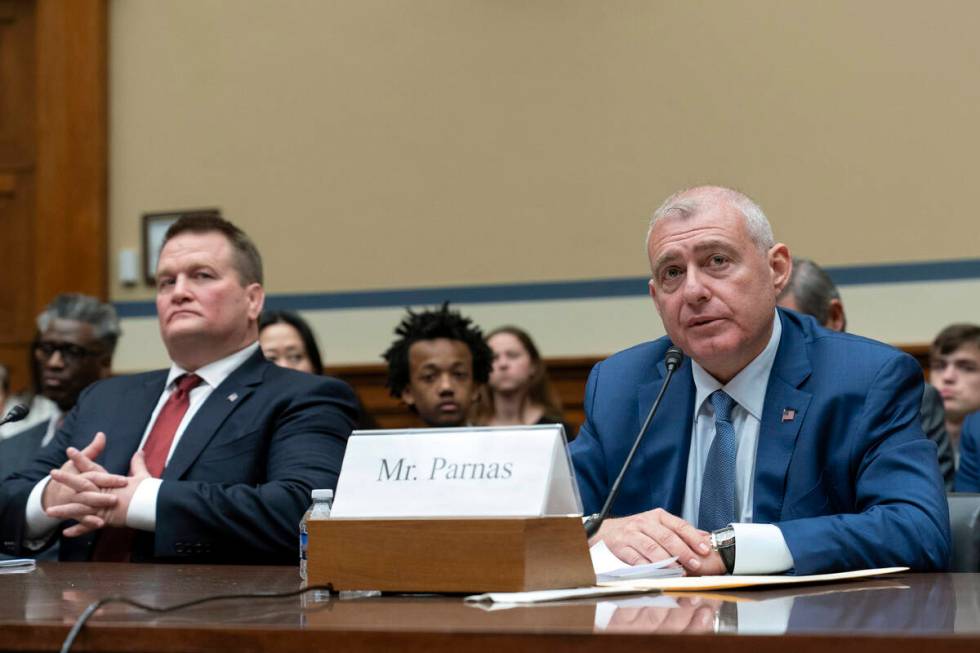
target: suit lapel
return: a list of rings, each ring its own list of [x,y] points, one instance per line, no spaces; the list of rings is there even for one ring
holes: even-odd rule
[[[162,475],[163,480],[179,480],[198,457],[215,435],[228,416],[240,406],[262,380],[267,363],[262,356],[261,351],[257,351],[249,358],[222,383],[214,389],[188,425]]]
[[[644,469],[648,474],[652,469],[657,476],[653,478],[639,479],[637,486],[647,488],[651,495],[643,498],[643,504],[662,507],[673,514],[680,514],[682,509],[693,420],[694,387],[690,362],[686,357],[681,366],[676,372],[650,425],[632,466],[635,474]],[[657,367],[658,377],[649,383],[640,386],[637,395],[637,429],[641,426],[653,404],[666,376],[665,366],[662,360]],[[631,432],[630,439],[636,434]]]
[[[105,431],[107,442],[104,454],[98,461],[111,473],[129,474],[130,460],[139,445],[150,418],[164,389],[168,371],[159,371],[148,375],[143,380],[132,385],[120,398],[119,404],[115,407],[117,417]],[[82,434],[89,439],[96,434]]]
[[[782,333],[781,340],[769,379],[760,427],[757,452],[753,496],[753,522],[770,523],[778,521],[781,513],[786,484],[786,475],[800,429],[813,395],[798,388],[809,377],[811,370],[804,334],[793,320],[787,319],[781,311]]]

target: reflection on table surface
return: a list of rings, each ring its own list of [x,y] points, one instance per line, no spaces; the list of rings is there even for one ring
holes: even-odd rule
[[[686,633],[795,634],[980,634],[980,574],[904,574],[860,582],[802,586],[792,589],[727,591],[723,593],[646,595],[584,600],[526,607],[463,604],[461,597],[427,596],[342,597],[319,594],[270,599],[239,599],[206,604],[171,613],[151,614],[123,605],[107,605],[92,619],[92,625],[210,626],[271,627],[302,631],[321,630],[480,633],[552,633],[563,634],[620,633],[667,634]],[[0,632],[5,625],[60,626],[72,623],[90,602],[109,595],[119,595],[162,607],[210,595],[292,591],[300,587],[296,568],[42,563],[34,573],[0,576],[4,599],[0,604]]]

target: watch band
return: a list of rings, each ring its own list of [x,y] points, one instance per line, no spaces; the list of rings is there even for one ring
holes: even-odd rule
[[[726,527],[712,532],[710,536],[711,545],[714,550],[718,552],[726,568],[726,573],[732,574],[735,566],[736,551],[735,532],[733,527],[730,525]]]

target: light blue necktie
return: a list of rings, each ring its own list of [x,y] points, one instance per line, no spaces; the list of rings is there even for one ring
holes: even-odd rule
[[[699,510],[698,527],[709,532],[722,528],[736,521],[736,469],[737,441],[734,427],[731,420],[731,414],[735,401],[722,390],[716,390],[709,398],[715,414],[715,435],[709,450],[704,470]]]

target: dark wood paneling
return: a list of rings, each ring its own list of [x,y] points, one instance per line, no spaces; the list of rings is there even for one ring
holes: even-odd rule
[[[107,298],[107,10],[105,0],[0,0],[0,236],[0,361],[11,368],[13,389],[22,389],[28,384],[27,357],[36,315],[58,292],[76,291]]]
[[[37,281],[35,305],[39,310],[55,293],[69,291],[82,292],[105,299],[107,295],[107,10],[104,0],[40,0],[37,5],[37,119],[38,123],[36,233],[35,249]]]

